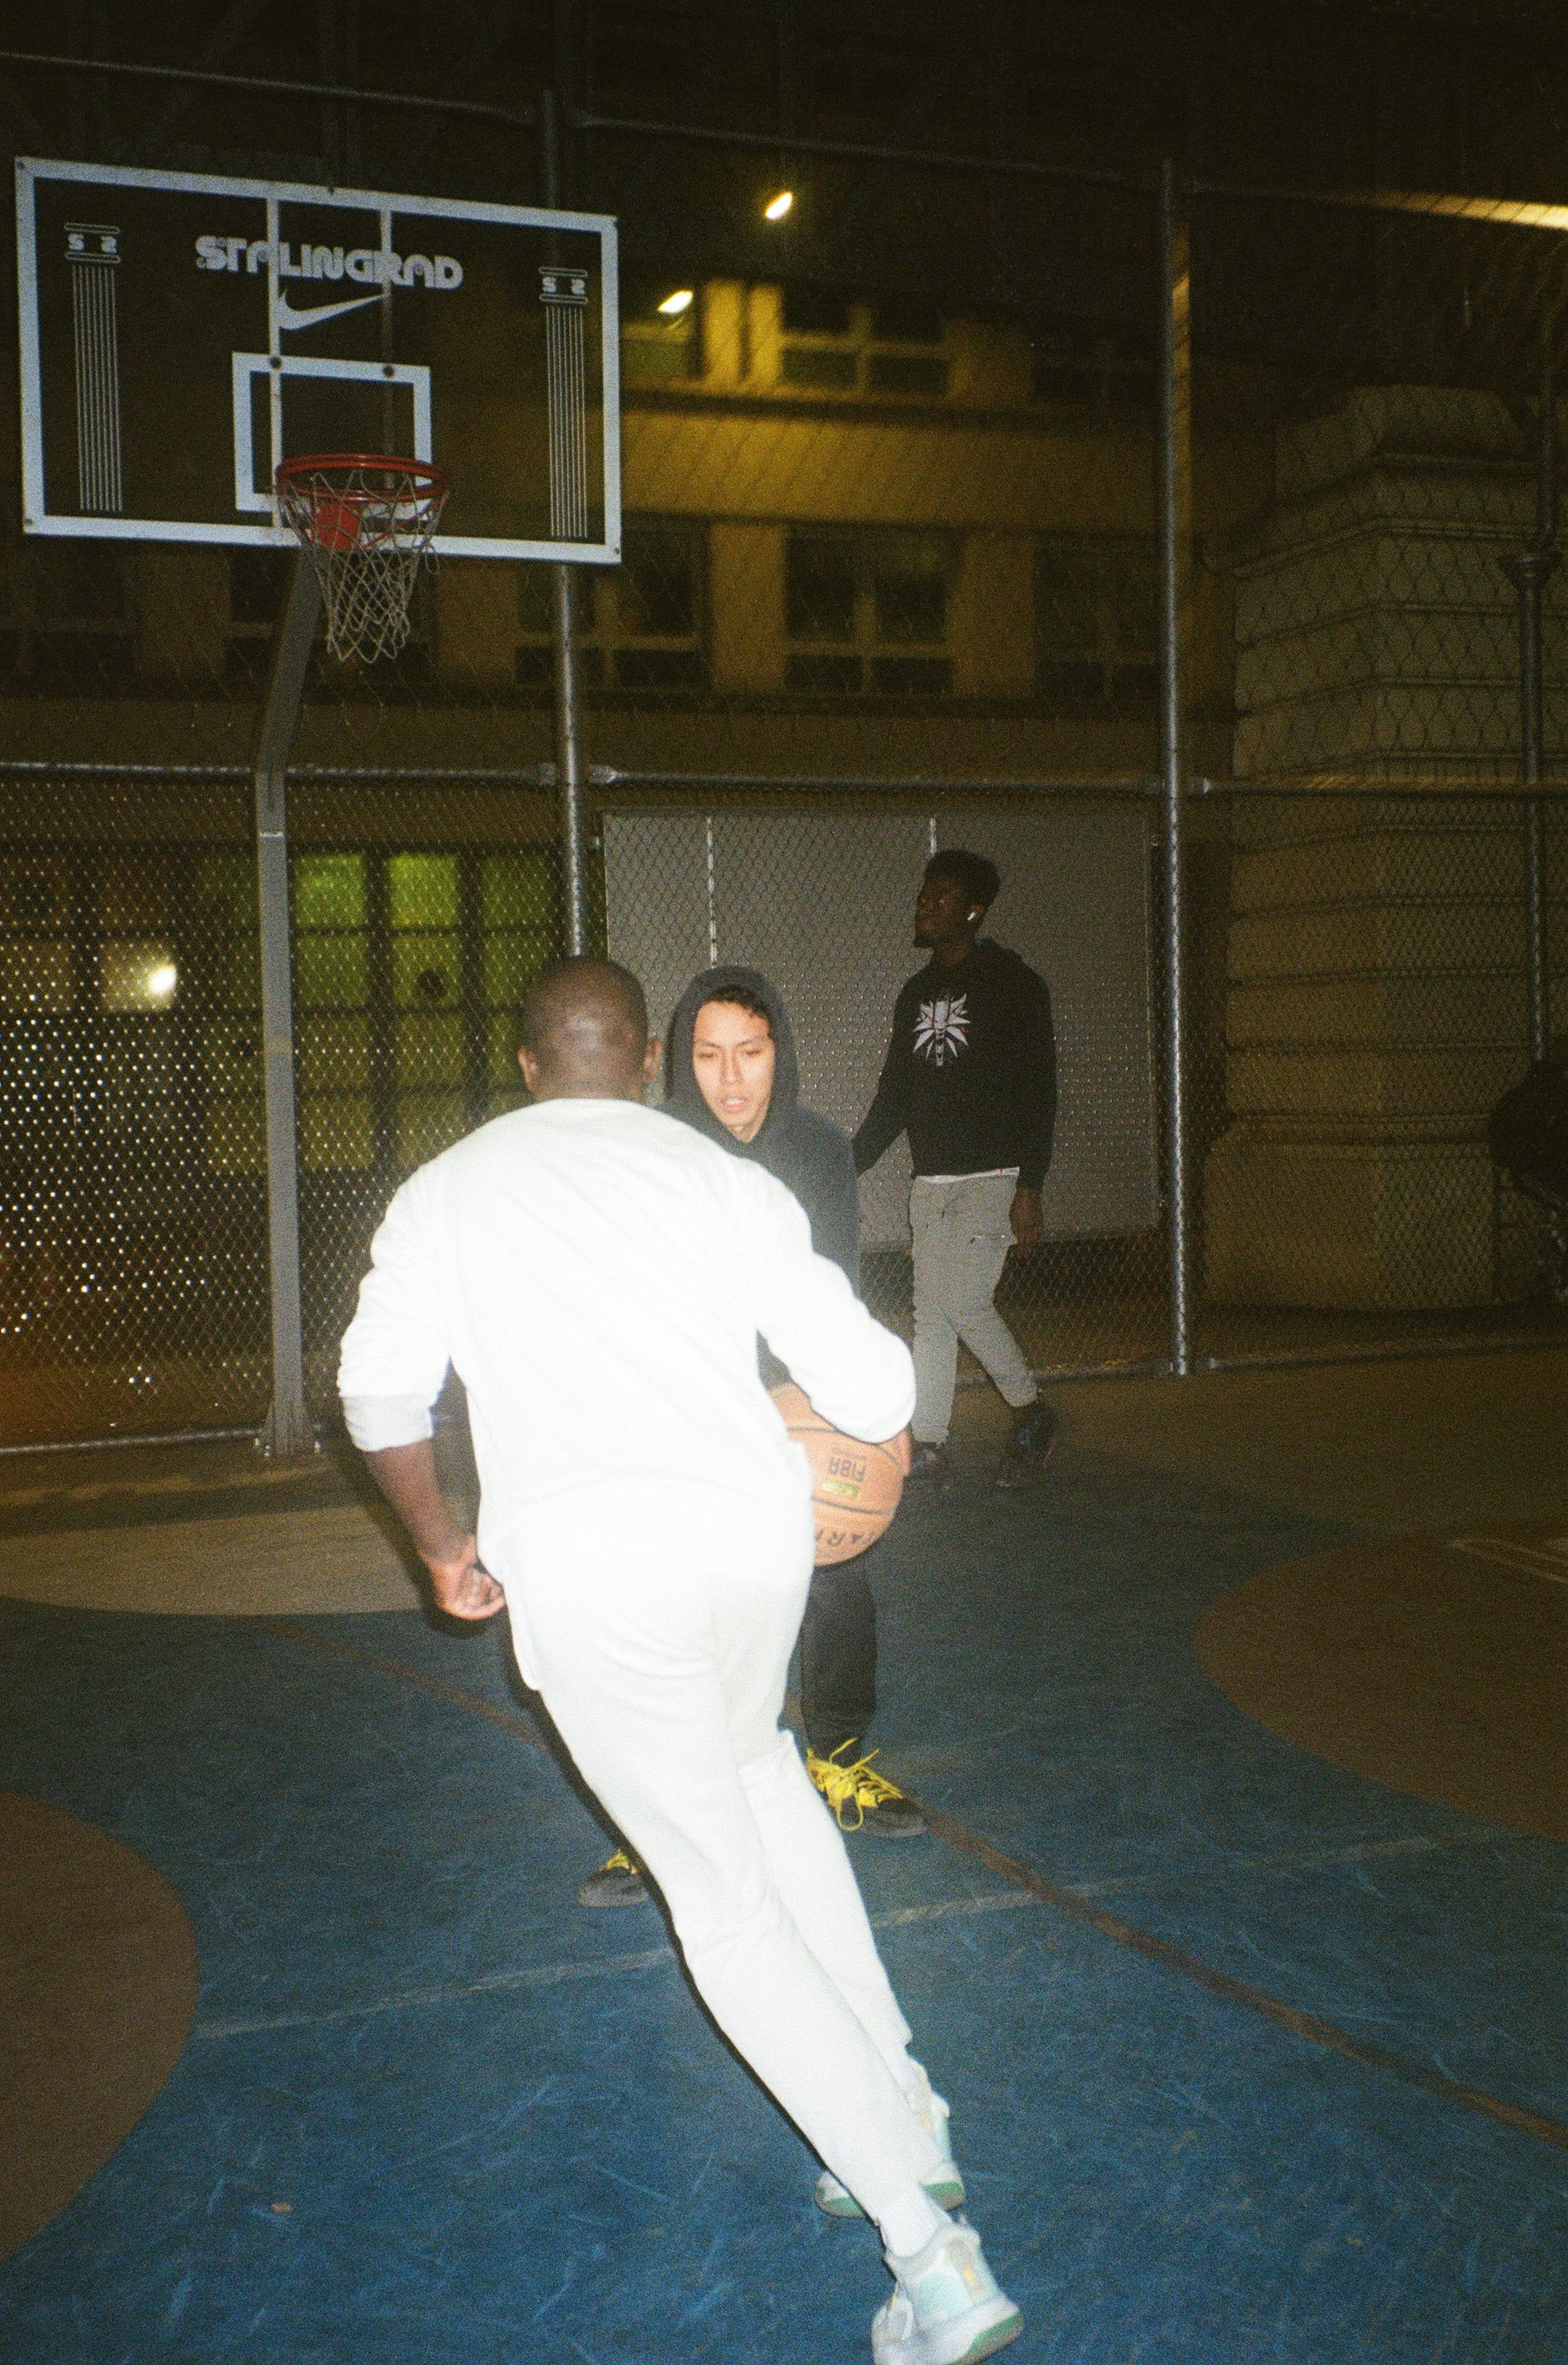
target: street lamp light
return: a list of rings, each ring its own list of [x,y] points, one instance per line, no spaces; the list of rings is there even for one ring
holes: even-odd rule
[[[781,190],[766,204],[763,209],[765,219],[772,222],[782,221],[792,209],[795,200],[793,192],[790,190]]]
[[[694,290],[688,288],[674,291],[658,304],[656,308],[661,315],[673,319],[684,314],[690,307],[694,299]]]

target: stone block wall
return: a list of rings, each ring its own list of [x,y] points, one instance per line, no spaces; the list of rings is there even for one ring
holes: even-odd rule
[[[1515,595],[1499,562],[1528,541],[1534,517],[1534,481],[1519,428],[1499,401],[1472,393],[1393,387],[1358,390],[1335,415],[1281,432],[1273,507],[1238,558],[1236,777],[1326,783],[1321,795],[1238,795],[1233,807],[1226,1035],[1227,1124],[1205,1161],[1204,1293],[1215,1303],[1398,1310],[1477,1306],[1521,1283],[1500,1228],[1484,1119],[1527,1061],[1523,833],[1518,808],[1473,792],[1481,782],[1515,779],[1519,757]],[[1568,585],[1557,580],[1549,609],[1547,746],[1568,745]],[[1420,798],[1379,798],[1380,783],[1428,783]]]

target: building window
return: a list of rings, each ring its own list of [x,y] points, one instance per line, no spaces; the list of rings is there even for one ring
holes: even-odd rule
[[[1089,328],[1065,330],[1038,335],[1032,342],[1032,391],[1035,400],[1087,407],[1100,412],[1130,406],[1148,410],[1155,398],[1154,365],[1149,353],[1128,340]]]
[[[1158,699],[1157,551],[1152,536],[1051,537],[1037,543],[1036,564],[1036,677],[1038,692],[1050,712],[1064,716],[1148,715]]]
[[[260,688],[264,682],[276,625],[287,596],[292,559],[288,552],[265,548],[240,548],[228,553],[229,614],[225,643],[225,674],[238,686]]]
[[[949,387],[945,321],[936,310],[913,299],[853,300],[818,288],[787,286],[783,292],[779,377],[782,384],[804,390],[934,399],[945,397]]]
[[[644,692],[688,691],[701,688],[708,678],[704,644],[704,531],[696,521],[634,519],[625,521],[621,566],[586,570],[577,610],[579,661],[584,677],[593,688]],[[520,623],[525,638],[517,654],[517,679],[526,687],[548,682],[551,671],[549,588],[543,568],[519,567]]]
[[[100,689],[119,689],[136,669],[135,622],[124,552],[113,545],[65,538],[7,538],[0,595],[0,670],[41,690],[58,689],[78,697]]]
[[[789,534],[786,556],[786,688],[812,694],[929,698],[950,694],[953,667],[947,649],[949,594],[957,553],[948,537],[914,532],[796,529]]]
[[[699,374],[700,364],[700,292],[694,282],[684,281],[678,274],[634,272],[629,274],[622,288],[621,337],[622,376],[626,383],[643,385],[688,381]]]

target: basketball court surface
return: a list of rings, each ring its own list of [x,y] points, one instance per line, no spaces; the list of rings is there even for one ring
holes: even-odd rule
[[[1060,1390],[1070,1440],[1037,1491],[1000,1496],[985,1485],[996,1424],[980,1391],[961,1398],[957,1484],[936,1507],[902,1513],[881,1556],[885,1762],[934,1811],[928,1838],[850,1843],[886,1956],[954,2121],[989,2255],[1027,2315],[1020,2359],[1170,2365],[1552,2365],[1564,2353],[1563,1671],[1568,1537],[1561,1358],[1519,1354]],[[302,1475],[217,1448],[9,1463],[0,1472],[0,1615],[7,1676],[0,1808],[18,1928],[4,2005],[13,2070],[0,2308],[15,2365],[586,2359],[593,2365],[821,2365],[861,2356],[882,2284],[871,2233],[819,2215],[802,2146],[702,2023],[654,1907],[589,1915],[573,1899],[603,1834],[558,1768],[494,1632],[440,1633],[420,1610],[386,1531],[331,1462]]]

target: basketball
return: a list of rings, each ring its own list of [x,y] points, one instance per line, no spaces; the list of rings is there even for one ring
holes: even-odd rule
[[[319,500],[315,510],[310,530],[314,539],[322,549],[336,555],[353,549],[360,537],[361,522],[358,506],[351,500],[327,496]]]
[[[839,1433],[818,1414],[801,1390],[790,1382],[770,1391],[792,1440],[804,1447],[812,1468],[816,1565],[833,1565],[853,1558],[868,1549],[886,1530],[897,1508],[902,1488],[902,1474],[892,1454],[881,1445],[863,1442]]]

